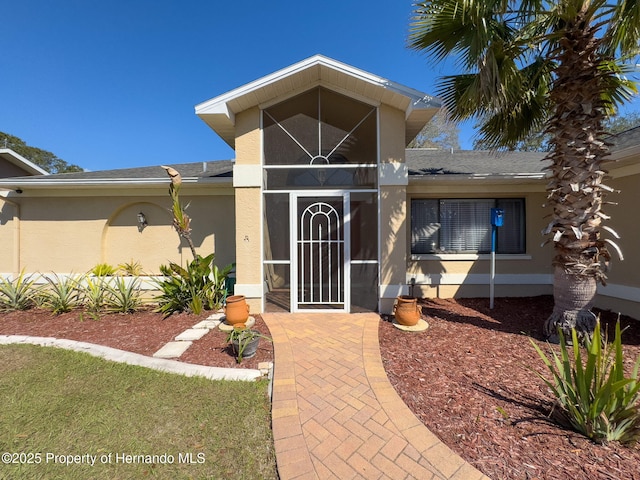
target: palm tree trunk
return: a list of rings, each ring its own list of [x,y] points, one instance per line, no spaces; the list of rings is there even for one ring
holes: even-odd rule
[[[554,274],[554,310],[544,325],[544,335],[551,343],[559,343],[559,329],[567,340],[571,340],[571,330],[575,328],[580,339],[594,331],[596,323],[596,317],[591,310],[596,292],[597,284],[595,277],[568,273],[560,266],[556,266]]]
[[[546,232],[552,235],[556,253],[554,260],[554,311],[544,324],[544,334],[549,340],[556,341],[559,328],[568,336],[574,327],[580,337],[591,334],[595,326],[595,315],[590,311],[596,294],[596,282],[606,280],[604,268],[609,259],[609,254],[600,234],[602,220],[608,218],[601,210],[605,193],[602,183],[607,171],[602,167],[610,153],[602,126],[608,106],[603,99],[602,93],[606,86],[599,72],[603,58],[598,54],[599,42],[594,30],[583,17],[581,12],[575,21],[565,26],[565,34],[558,42],[558,48],[555,54],[558,66],[550,100],[555,106],[547,131],[551,134],[551,151],[547,158],[552,161],[550,182],[547,187],[548,205],[553,211],[553,219]]]

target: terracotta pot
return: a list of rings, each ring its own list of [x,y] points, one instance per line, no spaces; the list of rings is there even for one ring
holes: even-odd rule
[[[413,326],[417,324],[420,318],[420,310],[417,304],[417,299],[409,296],[399,296],[395,305],[394,306],[394,312],[396,321],[401,325],[408,326]]]
[[[227,297],[225,310],[226,322],[231,325],[236,325],[243,324],[247,321],[249,314],[249,306],[246,302],[244,295],[235,295]]]

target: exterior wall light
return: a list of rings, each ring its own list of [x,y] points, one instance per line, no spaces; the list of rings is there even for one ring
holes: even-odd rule
[[[145,214],[143,212],[139,212],[137,215],[137,219],[138,231],[141,233],[148,224]]]

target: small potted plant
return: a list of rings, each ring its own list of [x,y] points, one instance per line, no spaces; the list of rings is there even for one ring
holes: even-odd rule
[[[260,333],[259,331],[246,328],[243,326],[235,326],[228,334],[227,339],[227,343],[230,344],[237,359],[237,363],[241,363],[243,358],[251,358],[256,354],[260,338],[264,338],[270,341],[271,339],[267,336]]]

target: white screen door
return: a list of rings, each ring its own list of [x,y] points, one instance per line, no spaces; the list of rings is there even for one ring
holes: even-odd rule
[[[318,192],[291,193],[291,218],[297,225],[291,229],[291,249],[293,260],[291,268],[292,311],[349,311],[349,279],[350,258],[349,249],[350,242],[349,227],[349,192],[331,193],[320,191]]]

